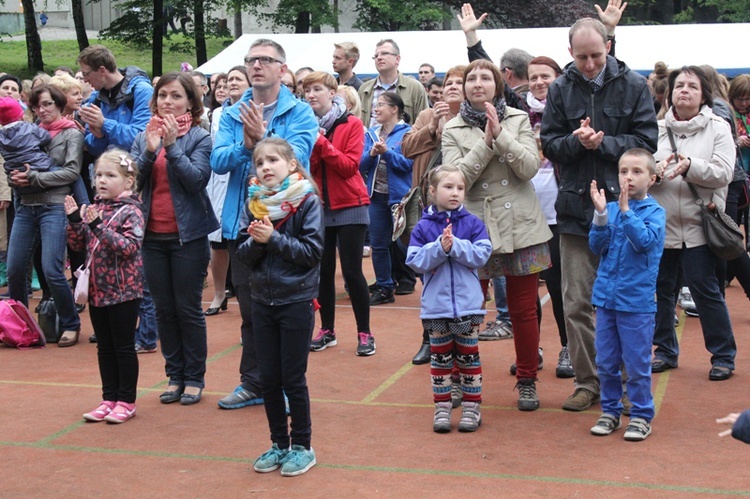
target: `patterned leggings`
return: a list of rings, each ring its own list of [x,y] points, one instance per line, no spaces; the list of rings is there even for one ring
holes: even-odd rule
[[[451,374],[454,364],[454,358],[458,368],[464,401],[471,402],[481,402],[482,380],[482,372],[478,348],[478,337],[479,327],[483,322],[484,317],[480,314],[456,319],[423,319],[423,328],[429,332],[431,351],[431,368],[430,372],[435,403],[450,401],[452,381]]]

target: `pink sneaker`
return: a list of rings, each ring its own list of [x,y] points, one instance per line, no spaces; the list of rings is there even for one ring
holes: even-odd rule
[[[93,422],[100,422],[105,420],[105,417],[109,415],[114,407],[115,407],[116,403],[112,401],[102,401],[100,405],[95,409],[87,413],[83,414],[83,418],[88,421]]]
[[[136,403],[130,404],[124,402],[118,401],[110,413],[104,417],[105,421],[118,424],[123,423],[135,416],[136,410]]]

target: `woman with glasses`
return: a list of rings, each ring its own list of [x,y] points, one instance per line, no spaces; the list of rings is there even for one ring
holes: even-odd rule
[[[372,248],[372,261],[376,276],[377,286],[371,296],[370,305],[376,305],[395,302],[394,293],[396,285],[392,278],[390,250],[393,225],[391,207],[400,201],[412,186],[412,170],[413,160],[407,158],[402,154],[401,145],[404,135],[412,128],[407,123],[411,119],[404,110],[404,103],[400,96],[393,92],[384,92],[377,100],[375,115],[376,124],[369,129],[365,136],[365,144],[360,163],[360,170],[365,178],[371,201],[369,212],[370,218],[370,236]],[[361,355],[370,355],[376,351],[373,339],[371,352]]]

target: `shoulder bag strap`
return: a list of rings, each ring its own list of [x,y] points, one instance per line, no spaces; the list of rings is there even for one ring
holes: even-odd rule
[[[90,266],[94,253],[98,247],[100,241],[97,237],[95,242],[94,249],[92,249],[91,253],[87,259],[86,264],[84,270],[87,270]],[[119,208],[107,222],[105,225],[105,228],[109,226],[112,221],[122,212],[127,205],[124,205]]]

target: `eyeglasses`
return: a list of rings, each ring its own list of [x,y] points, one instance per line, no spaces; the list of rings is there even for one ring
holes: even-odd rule
[[[380,102],[376,103],[376,108],[389,107],[396,107],[394,106],[396,105],[385,102]]]
[[[393,56],[397,56],[399,54],[392,52],[383,51],[383,52],[376,53],[372,58],[374,60],[378,58],[379,57]]]
[[[268,56],[252,57],[249,56],[244,59],[246,65],[250,66],[254,66],[256,62],[260,62],[261,65],[265,66],[269,65],[273,63],[278,63],[283,64],[284,62],[280,60]]]
[[[88,71],[81,71],[81,73],[83,77],[84,78],[88,77],[89,74],[95,70],[92,69]]]
[[[505,73],[507,71],[512,71],[512,69],[508,67],[504,67],[500,68],[501,73]]]

